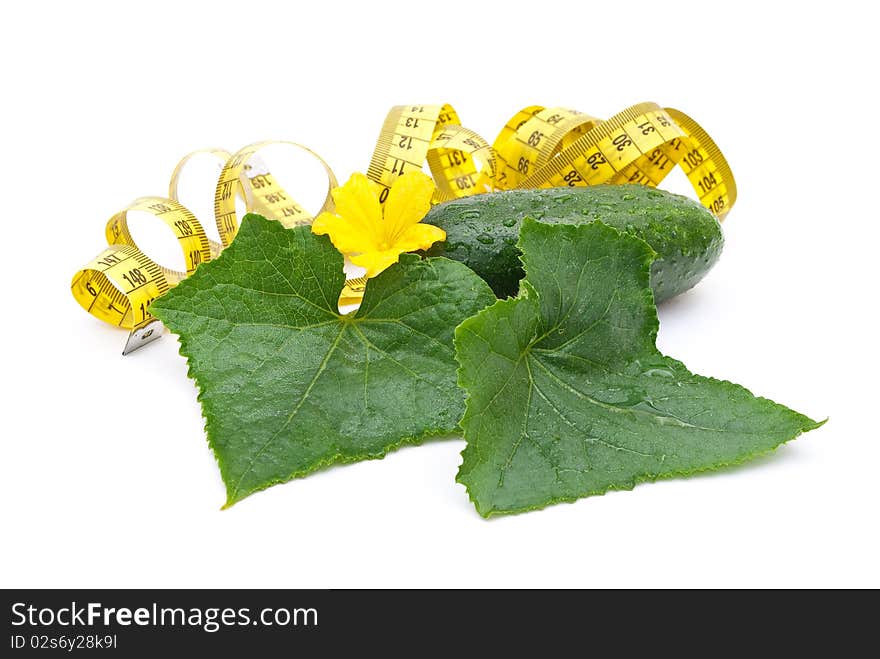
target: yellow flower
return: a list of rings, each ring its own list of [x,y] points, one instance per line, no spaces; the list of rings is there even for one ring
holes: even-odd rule
[[[360,173],[353,174],[346,184],[331,191],[337,208],[335,213],[321,213],[312,224],[314,234],[328,235],[336,248],[349,257],[352,263],[366,268],[368,277],[373,277],[399,260],[400,253],[430,248],[434,242],[445,240],[446,234],[441,228],[419,222],[430,209],[430,201],[434,191],[433,180],[421,172],[411,172],[400,176],[393,182],[383,209],[379,199],[379,186]]]

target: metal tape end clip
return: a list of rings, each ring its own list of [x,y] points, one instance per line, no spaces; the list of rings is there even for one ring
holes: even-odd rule
[[[128,338],[122,353],[123,355],[127,355],[136,350],[161,337],[164,330],[164,326],[157,318],[147,323],[133,329]]]

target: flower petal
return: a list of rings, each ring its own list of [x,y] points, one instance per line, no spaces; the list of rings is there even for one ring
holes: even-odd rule
[[[432,179],[420,171],[412,171],[404,174],[396,179],[392,184],[384,210],[384,220],[389,243],[395,243],[408,227],[420,221],[430,209],[430,202],[435,189]]]
[[[363,243],[358,251],[363,251],[372,247],[382,238],[382,211],[377,192],[369,179],[361,173],[354,173],[343,186],[334,189],[331,193],[336,205],[335,213],[352,225],[352,228],[363,233]]]
[[[420,223],[407,227],[395,243],[394,247],[402,251],[411,251],[428,249],[435,242],[446,240],[446,234],[444,230],[433,225]]]
[[[331,213],[323,212],[313,222],[311,226],[312,232],[318,235],[329,235],[332,243],[340,252],[348,254],[365,250],[373,247],[372,240],[366,242],[362,229],[355,223],[349,222],[347,219]]]
[[[354,256],[350,257],[351,262],[356,265],[366,268],[366,276],[370,278],[374,277],[387,268],[399,260],[400,251],[395,249],[389,249],[380,251],[376,250],[367,252]]]

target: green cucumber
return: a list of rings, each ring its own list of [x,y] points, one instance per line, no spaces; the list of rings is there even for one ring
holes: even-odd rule
[[[496,295],[501,298],[515,295],[524,274],[516,245],[522,220],[526,217],[553,224],[581,224],[596,220],[645,240],[659,254],[652,267],[651,282],[657,302],[687,291],[703,278],[719,258],[724,242],[719,222],[707,209],[689,198],[640,185],[600,185],[587,187],[517,190],[477,195],[442,203],[432,208],[422,221],[445,229],[447,240],[433,246],[427,253],[432,256],[441,255],[463,262],[489,283]]]

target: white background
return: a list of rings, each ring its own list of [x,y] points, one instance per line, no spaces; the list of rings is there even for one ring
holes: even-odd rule
[[[865,3],[702,3],[688,6],[678,2],[381,4],[219,2],[203,3],[15,3],[0,23],[3,224],[2,239],[3,412],[0,421],[0,586],[188,587],[531,586],[879,586],[877,363],[878,151],[876,22],[861,13]],[[463,441],[453,440],[398,451],[385,459],[336,468],[259,493],[221,513],[225,490],[204,437],[196,393],[171,335],[125,359],[119,355],[125,335],[83,313],[68,292],[70,276],[102,248],[107,218],[137,195],[163,194],[177,158],[196,148],[218,145],[233,149],[260,139],[290,139],[310,145],[330,162],[341,179],[366,167],[386,110],[393,104],[451,102],[467,125],[491,140],[513,112],[529,104],[562,105],[605,117],[644,99],[679,108],[698,119],[722,147],[736,173],[740,198],[725,224],[727,245],[720,264],[696,289],[661,308],[660,348],[702,373],[732,380],[829,424],[749,466],[714,475],[658,483],[532,513],[485,521],[476,514],[455,477]]]

